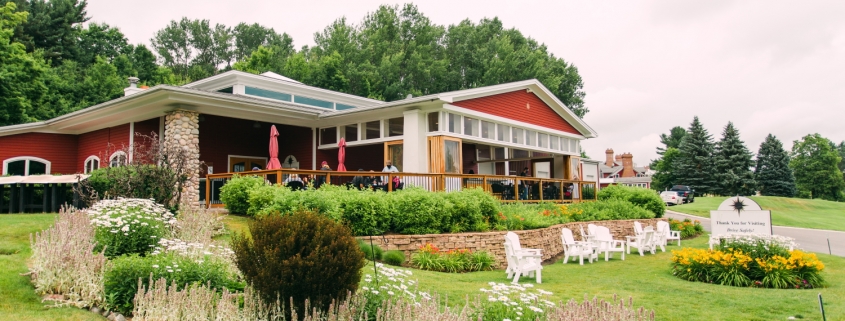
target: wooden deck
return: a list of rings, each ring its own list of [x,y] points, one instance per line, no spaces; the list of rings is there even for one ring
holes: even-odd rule
[[[412,173],[392,173],[349,171],[345,172],[331,171],[299,170],[281,169],[283,170],[266,170],[232,173],[208,174],[205,181],[205,201],[207,209],[225,206],[219,198],[220,188],[235,175],[250,175],[263,177],[268,183],[289,186],[298,184],[289,181],[304,181],[306,186],[318,178],[327,184],[336,185],[344,185],[354,188],[352,182],[356,176],[373,177],[376,182],[393,182],[395,177],[399,179],[399,188],[415,187],[433,191],[458,191],[469,188],[481,188],[493,195],[503,202],[523,202],[527,203],[546,202],[567,203],[585,201],[592,201],[596,199],[596,182],[568,180],[562,179],[513,176],[450,174]],[[393,184],[378,183],[367,188],[382,189],[391,192],[397,187]],[[571,186],[574,195],[567,196],[565,192]]]

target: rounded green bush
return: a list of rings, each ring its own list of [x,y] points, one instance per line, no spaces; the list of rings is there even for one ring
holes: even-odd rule
[[[220,197],[221,201],[225,204],[226,209],[233,214],[247,214],[250,206],[249,201],[249,193],[260,186],[264,185],[264,179],[257,176],[245,176],[235,175],[221,188]]]
[[[397,250],[391,250],[393,251],[388,251],[383,254],[382,259],[384,263],[395,266],[401,266],[405,261],[405,257],[404,252]]]
[[[348,293],[356,290],[361,279],[361,270],[365,264],[365,258],[349,228],[327,217],[308,211],[301,211],[288,215],[270,215],[262,217],[250,223],[249,235],[243,234],[234,235],[232,242],[236,264],[246,281],[251,284],[267,303],[283,297],[285,301],[292,300],[294,308],[298,311],[304,311],[306,299],[314,308],[327,309],[333,300],[341,301],[345,299]]]
[[[383,253],[383,249],[373,243],[372,247],[369,242],[364,240],[358,240],[359,246],[366,259],[371,260],[377,260],[382,257]]]
[[[613,185],[601,189],[598,194],[598,199],[603,201],[608,199],[615,198],[628,201],[655,214],[655,217],[659,218],[663,216],[667,207],[659,195],[656,191],[644,188],[618,185]]]

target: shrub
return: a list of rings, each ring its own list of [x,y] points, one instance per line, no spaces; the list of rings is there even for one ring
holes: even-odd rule
[[[361,251],[349,228],[339,224],[328,218],[309,211],[302,211],[287,215],[272,215],[260,218],[250,223],[250,237],[245,234],[235,235],[232,242],[236,257],[236,263],[246,279],[268,303],[278,298],[291,298],[296,309],[303,311],[306,299],[314,306],[324,310],[332,301],[345,299],[348,293],[355,290],[361,278],[361,270],[365,263],[364,255]]]
[[[628,201],[617,198],[609,198],[604,200],[595,202],[584,202],[567,205],[572,214],[571,218],[575,221],[621,220],[628,219],[643,219],[654,218],[654,213],[636,205]]]
[[[67,299],[68,303],[80,307],[87,307],[99,305],[104,301],[103,285],[102,281],[107,260],[101,251],[94,252],[95,245],[94,240],[95,228],[90,223],[88,216],[82,211],[65,208],[59,212],[57,221],[52,227],[34,235],[30,240],[32,251],[32,262],[30,270],[35,288],[35,292],[39,295],[54,294],[63,294]]]
[[[453,273],[489,270],[493,269],[494,260],[493,256],[485,251],[472,252],[466,249],[455,249],[443,252],[433,245],[429,243],[420,247],[418,252],[411,255],[411,264],[419,269],[436,271]]]
[[[373,244],[372,246],[367,242],[363,240],[358,240],[359,247],[364,255],[365,258],[369,260],[376,261],[380,259],[383,254],[383,250],[377,245]]]
[[[246,176],[234,175],[226,184],[221,187],[220,198],[223,203],[225,203],[226,209],[233,214],[247,214],[249,207],[248,198],[251,191],[260,186],[264,185],[264,179],[256,176]]]
[[[143,287],[149,286],[150,280],[166,279],[170,283],[175,283],[179,289],[192,284],[203,284],[219,290],[225,289],[238,290],[244,287],[236,281],[236,276],[232,274],[225,263],[210,256],[204,260],[199,260],[173,253],[163,253],[163,254],[144,257],[136,255],[123,256],[112,260],[112,266],[106,271],[104,281],[107,307],[126,315],[134,309],[133,300],[139,289],[139,280]]]
[[[776,236],[745,236],[729,236],[713,250],[694,249],[688,248],[672,251],[673,275],[686,280],[713,283],[732,286],[749,286],[771,288],[811,288],[823,286],[825,281],[821,275],[824,265],[814,254],[796,250],[789,250],[792,241]]]
[[[443,227],[451,233],[456,233],[470,231],[488,231],[490,227],[488,222],[496,217],[500,207],[499,201],[490,194],[479,188],[474,188],[455,192],[446,193],[446,200],[451,203],[451,213],[449,216],[449,220]]]
[[[401,266],[405,261],[405,257],[404,252],[397,250],[391,250],[393,251],[388,251],[383,254],[382,259],[387,264],[395,266]]]
[[[444,196],[445,192],[430,192],[420,189],[408,188],[391,194],[392,212],[392,225],[395,232],[406,234],[434,234],[439,233],[445,229],[451,221],[450,213],[452,204],[448,202]]]
[[[704,232],[703,226],[701,224],[699,220],[692,221],[689,219],[685,219],[681,221],[670,218],[668,222],[670,225],[670,230],[677,231],[681,231],[681,238],[685,239],[697,236]]]
[[[126,254],[135,254],[144,255],[150,252],[157,243],[159,238],[169,236],[170,228],[176,221],[171,213],[161,205],[147,199],[121,199],[114,200],[102,200],[96,203],[87,210],[92,224],[96,227],[95,238],[97,243],[96,252],[105,248],[105,255],[110,258]]]
[[[607,200],[611,198],[616,198],[628,201],[636,205],[654,213],[656,218],[662,217],[665,212],[665,204],[657,192],[653,190],[643,188],[617,185],[613,185],[601,189],[598,194],[598,200]]]
[[[354,235],[379,235],[391,229],[391,208],[388,193],[381,191],[372,192],[368,191],[356,191],[354,190],[349,193],[349,197],[343,198],[342,209],[342,222],[350,227]]]

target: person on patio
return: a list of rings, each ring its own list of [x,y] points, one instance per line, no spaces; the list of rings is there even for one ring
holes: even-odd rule
[[[368,182],[368,186],[370,186],[375,190],[382,188],[383,182],[381,178],[381,176],[376,176],[372,174],[373,173],[375,173],[373,169],[369,171],[371,174],[367,178]]]
[[[391,160],[387,160],[386,162],[386,166],[383,168],[382,172],[391,173],[398,173],[399,171],[397,167],[392,165],[392,161]],[[382,176],[381,179],[382,182],[388,182],[389,178],[389,176]],[[386,184],[388,183],[385,183],[385,191],[387,191],[387,187]]]
[[[287,178],[283,181],[283,184],[286,184],[292,182],[302,182],[302,180],[299,176],[298,174],[287,174]]]
[[[520,192],[520,200],[527,200],[528,198],[528,193],[530,186],[524,179],[520,181],[521,194]],[[519,176],[524,177],[529,177],[529,168],[525,167],[522,171]]]
[[[325,183],[326,183],[326,175],[318,175],[315,180],[314,183],[314,188],[318,188]],[[328,161],[323,161],[320,170],[323,171],[332,171],[327,162]]]
[[[351,185],[356,188],[360,190],[363,190],[366,186],[370,185],[366,176],[358,175],[360,176],[355,176],[352,180]],[[364,169],[358,169],[359,172],[364,172]]]

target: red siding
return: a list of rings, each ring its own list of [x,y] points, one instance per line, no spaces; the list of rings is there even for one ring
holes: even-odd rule
[[[154,118],[147,120],[134,123],[134,129],[135,133],[147,136],[151,136],[151,134],[159,135],[160,122],[159,118]],[[136,134],[135,142],[140,142]]]
[[[520,90],[511,92],[479,98],[455,102],[451,103],[453,105],[484,113],[544,127],[552,129],[581,135],[576,129],[543,101],[533,93],[529,93],[525,90]]]
[[[77,158],[77,135],[54,134],[38,133],[26,133],[17,135],[7,136],[0,137],[0,164],[5,160],[10,158],[22,156],[30,156],[42,158],[51,162],[51,174],[72,174],[77,172],[76,160]]]
[[[233,155],[263,157],[269,157],[269,143],[270,123],[259,122],[259,128],[254,127],[255,121],[208,115],[202,115],[203,119],[200,123],[200,160],[207,164],[211,163],[217,173],[228,172],[228,155]],[[279,158],[282,162],[287,155],[294,155],[299,163],[301,169],[311,169],[312,151],[312,130],[309,128],[275,124],[280,134],[278,138],[279,148]]]
[[[83,172],[84,162],[89,156],[96,156],[100,158],[101,162],[101,167],[107,164],[112,153],[118,150],[126,148],[129,144],[129,123],[122,125],[103,129],[78,135],[78,150],[75,167],[77,172]]]

